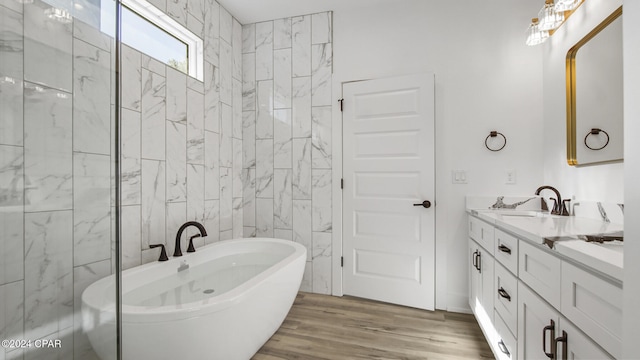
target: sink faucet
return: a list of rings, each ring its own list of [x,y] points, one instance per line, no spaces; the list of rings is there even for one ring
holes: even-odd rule
[[[556,198],[552,200],[554,200],[554,205],[550,213],[554,215],[559,215],[568,216],[569,213],[565,205],[569,200],[562,201],[561,196],[558,190],[551,186],[545,185],[540,187],[535,191],[535,195],[540,195],[541,191],[547,189],[552,190],[556,194]],[[542,197],[541,202],[542,210],[548,210],[548,208],[545,200]]]
[[[173,256],[175,257],[182,256],[180,241],[183,232],[186,228],[190,226],[194,226],[198,228],[200,232],[200,234],[195,235],[190,238],[187,252],[195,252],[195,249],[193,245],[193,238],[202,236],[203,237],[207,236],[207,233],[203,225],[195,221],[188,221],[181,226],[178,231],[176,237],[175,248]]]

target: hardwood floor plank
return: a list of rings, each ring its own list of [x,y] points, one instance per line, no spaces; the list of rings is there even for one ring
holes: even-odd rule
[[[259,351],[253,358],[254,360],[305,359],[394,359],[494,359],[493,355],[473,315],[422,310],[351,297],[335,297],[300,292],[287,318],[277,332]]]

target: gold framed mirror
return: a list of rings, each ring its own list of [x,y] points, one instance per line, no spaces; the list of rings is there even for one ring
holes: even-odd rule
[[[567,161],[570,166],[588,165],[621,161],[623,156],[622,79],[622,5],[570,49],[566,57]]]

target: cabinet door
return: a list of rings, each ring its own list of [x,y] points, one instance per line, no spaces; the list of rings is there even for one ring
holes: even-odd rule
[[[560,334],[556,334],[556,344],[557,354],[556,359],[561,360],[606,360],[614,358],[596,344],[593,340],[586,336],[585,334],[563,317],[560,320]]]
[[[495,295],[494,284],[494,258],[485,250],[480,249],[481,253],[480,259],[481,267],[481,290],[479,290],[481,299],[481,303],[488,316],[493,320],[494,308],[494,299]]]
[[[558,336],[559,324],[559,314],[547,303],[521,282],[518,282],[518,359],[523,360],[534,360],[548,359],[547,353],[553,354],[554,340]]]

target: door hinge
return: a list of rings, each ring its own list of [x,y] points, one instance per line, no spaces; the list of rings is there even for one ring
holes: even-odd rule
[[[340,183],[341,189],[344,189],[344,180],[342,177]]]
[[[342,113],[343,109],[343,105],[344,99],[339,99],[338,101],[340,104],[340,110]]]
[[[345,266],[344,265],[344,257],[341,257],[341,267]]]

